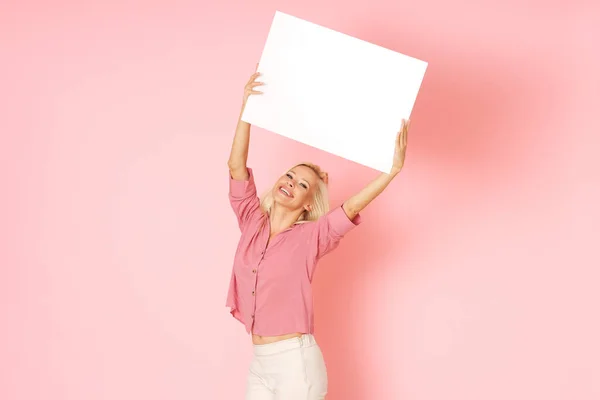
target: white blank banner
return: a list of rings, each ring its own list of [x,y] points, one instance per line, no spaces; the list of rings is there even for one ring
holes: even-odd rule
[[[395,139],[403,118],[409,118],[427,67],[425,62],[300,19],[277,11],[275,15],[259,64],[258,70],[262,75],[258,80],[266,83],[256,88],[265,94],[250,96],[242,116],[242,120],[270,131],[383,172],[389,172],[392,166]]]

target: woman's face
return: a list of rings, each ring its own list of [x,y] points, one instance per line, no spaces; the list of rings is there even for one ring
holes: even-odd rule
[[[296,166],[285,174],[277,181],[272,190],[273,197],[275,202],[291,210],[297,210],[303,208],[310,211],[310,205],[312,202],[313,195],[318,183],[319,178],[315,172],[310,168],[305,166]]]

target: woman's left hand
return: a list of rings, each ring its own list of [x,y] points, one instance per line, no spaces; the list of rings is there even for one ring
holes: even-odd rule
[[[391,173],[395,174],[401,171],[404,164],[406,152],[408,131],[410,124],[410,120],[402,119],[402,123],[401,128],[397,135],[395,143],[395,152],[393,160],[393,164]]]

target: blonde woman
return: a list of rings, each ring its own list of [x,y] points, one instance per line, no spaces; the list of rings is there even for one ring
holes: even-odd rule
[[[401,170],[405,159],[408,124],[404,119],[396,140],[393,167],[390,173],[382,173],[358,193],[336,208],[329,210],[327,190],[328,175],[317,166],[309,163],[295,165],[278,178],[272,188],[261,199],[257,195],[252,169],[246,166],[250,136],[250,125],[242,120],[240,115],[229,159],[229,200],[237,219],[241,234],[234,261],[226,304],[235,318],[245,325],[246,332],[252,336],[253,354],[246,385],[246,400],[311,400],[324,399],[327,392],[327,372],[323,356],[314,336],[313,302],[311,284],[317,262],[325,255],[335,249],[345,234],[361,223],[359,212],[381,193]],[[242,106],[242,113],[249,95],[261,94],[257,87],[264,84],[255,80],[261,73],[252,74],[245,88]]]

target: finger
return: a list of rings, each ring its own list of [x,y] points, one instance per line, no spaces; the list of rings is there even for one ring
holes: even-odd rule
[[[406,124],[402,132],[402,147],[405,147],[406,145],[407,133]]]
[[[261,86],[265,84],[261,82],[254,82],[256,83],[251,83],[245,86],[244,90],[251,90],[257,86]]]
[[[259,62],[258,64],[257,62],[255,71],[258,71]]]
[[[260,74],[261,73],[257,72],[252,75],[251,76],[247,83],[247,85],[253,82]]]
[[[407,120],[403,119],[401,121],[401,127],[399,133],[399,137],[400,145],[403,146],[404,144],[405,137],[406,131],[406,121]]]
[[[263,92],[254,90],[249,90],[245,93],[250,94],[263,94]]]

